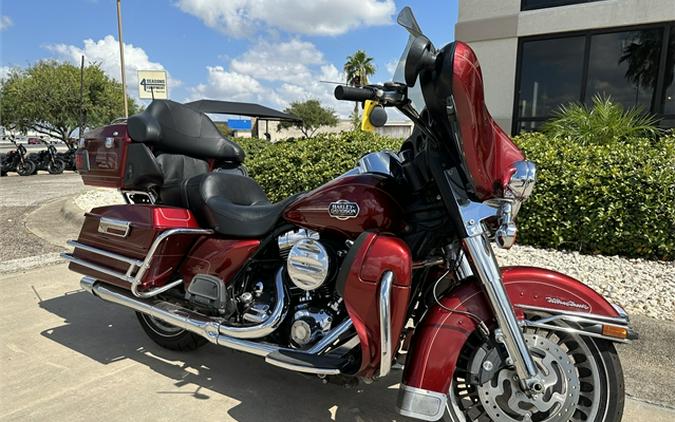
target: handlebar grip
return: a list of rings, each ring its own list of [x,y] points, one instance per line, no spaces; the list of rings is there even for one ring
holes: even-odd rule
[[[377,100],[378,98],[376,93],[372,88],[355,87],[339,85],[335,89],[334,94],[336,99],[340,100],[349,101],[356,101]]]

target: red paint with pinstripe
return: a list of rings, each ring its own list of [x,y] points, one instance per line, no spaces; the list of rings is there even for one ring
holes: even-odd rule
[[[361,249],[353,262],[344,290],[344,302],[350,317],[359,336],[362,354],[362,359],[359,375],[371,378],[379,367],[380,357],[380,337],[378,307],[378,295],[382,274],[387,271],[393,271],[394,277],[391,298],[391,314],[392,356],[394,356],[399,345],[399,336],[405,324],[409,300],[412,271],[412,257],[408,247],[400,238],[368,232],[367,237],[361,245]]]
[[[457,313],[453,314],[437,306],[430,310],[415,330],[402,382],[406,385],[433,391],[447,393],[461,351],[470,334],[476,330],[476,324],[472,319]],[[502,269],[502,276],[506,290],[519,318],[524,316],[516,305],[525,305],[579,312],[587,312],[612,317],[619,317],[618,312],[604,297],[579,281],[560,273],[539,268],[529,267],[507,267]],[[466,311],[476,314],[490,326],[493,318],[492,310],[477,282],[467,282],[440,300],[443,305],[451,309]],[[566,306],[559,303],[569,301],[584,307]],[[551,301],[547,298],[561,299]]]

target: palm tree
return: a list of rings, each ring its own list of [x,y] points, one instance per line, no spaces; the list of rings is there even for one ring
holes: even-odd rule
[[[364,50],[357,50],[355,53],[348,57],[344,65],[344,71],[346,75],[346,83],[352,86],[363,86],[368,84],[368,77],[374,74],[376,70],[375,66],[373,63],[373,58],[368,56]],[[353,118],[356,122],[358,117],[358,102],[356,102],[354,109]]]

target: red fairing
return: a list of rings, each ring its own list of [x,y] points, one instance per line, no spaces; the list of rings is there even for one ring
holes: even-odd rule
[[[200,274],[206,274],[213,275],[228,283],[244,264],[255,252],[260,247],[260,240],[239,240],[221,239],[209,237],[202,237],[194,246],[190,251],[180,270],[186,286],[189,285],[195,275]]]
[[[394,275],[391,303],[392,357],[398,348],[398,337],[405,324],[410,291],[412,268],[412,257],[406,244],[399,238],[371,233],[364,233],[365,239],[356,243],[360,246],[350,268],[343,295],[346,308],[359,336],[362,353],[362,362],[358,375],[371,378],[379,367],[380,357],[380,338],[378,304],[379,281],[385,271],[392,271]]]
[[[460,140],[467,169],[470,174],[477,197],[482,201],[500,195],[505,184],[511,176],[513,162],[525,159],[524,155],[515,145],[510,138],[496,123],[486,108],[483,87],[483,78],[478,60],[472,49],[466,44],[462,42],[455,42],[452,87],[459,127]]]
[[[472,319],[458,313],[449,313],[438,306],[429,311],[415,331],[404,373],[403,381],[405,385],[447,394],[459,355],[470,334],[475,331],[476,325]],[[612,317],[619,317],[615,308],[601,295],[579,281],[560,273],[539,268],[527,267],[507,267],[501,270],[506,290],[519,318],[524,318],[516,305],[525,305],[579,312],[587,312]],[[481,289],[476,283],[466,283],[441,300],[444,306],[453,309],[471,312],[487,322],[493,321],[493,315]]]
[[[363,232],[374,229],[386,232],[396,232],[404,227],[402,208],[388,191],[391,181],[389,177],[371,174],[364,174],[339,178],[327,183],[303,196],[297,201],[290,205],[284,213],[284,219],[300,226],[319,231],[330,231],[337,232],[353,239]],[[352,218],[342,219],[335,218],[329,214],[330,203],[345,201],[356,203],[359,209],[358,215]]]

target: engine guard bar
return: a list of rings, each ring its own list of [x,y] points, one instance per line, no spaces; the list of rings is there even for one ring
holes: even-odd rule
[[[144,260],[138,260],[84,244],[70,239],[67,244],[72,247],[92,253],[127,264],[129,266],[125,274],[100,265],[79,258],[70,253],[61,253],[61,257],[70,262],[119,279],[130,283],[130,289],[133,295],[140,298],[150,298],[166,291],[182,283],[182,281],[178,280],[157,288],[142,292],[138,290],[146,271],[149,269],[153,258],[157,250],[163,241],[169,237],[175,235],[189,234],[198,235],[206,235],[213,234],[213,230],[209,229],[175,228],[164,231],[157,236],[151,245]]]

